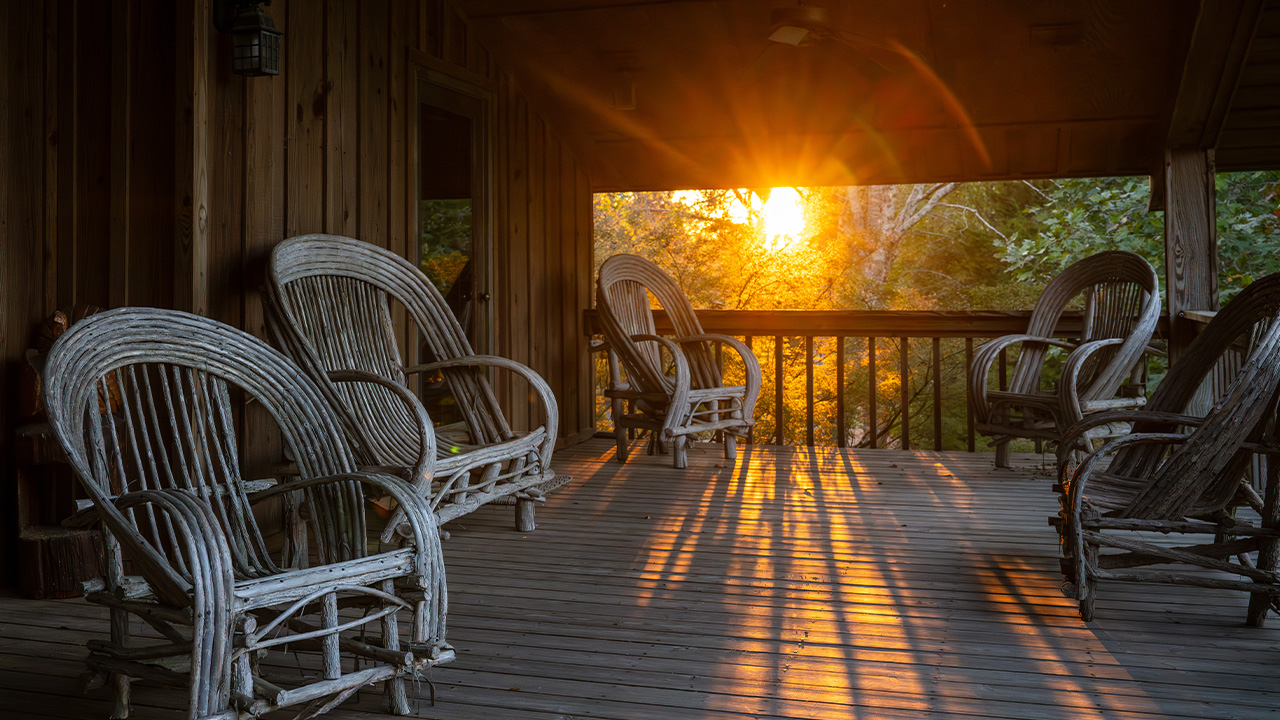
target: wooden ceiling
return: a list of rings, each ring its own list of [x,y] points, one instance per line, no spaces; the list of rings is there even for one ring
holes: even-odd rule
[[[1232,12],[1213,33],[1194,37],[1203,15],[1197,0],[815,0],[827,21],[807,46],[770,42],[778,8],[796,8],[791,0],[454,0],[469,25],[579,154],[597,191],[980,180],[1153,173],[1159,166],[1176,113],[1183,112],[1183,124],[1204,130],[1187,116],[1224,110],[1235,84],[1221,97],[1222,77],[1235,81],[1254,33],[1276,31],[1279,0],[1221,0]],[[1177,103],[1189,52],[1198,47],[1223,62],[1204,73],[1196,92],[1215,93],[1212,103]],[[1249,102],[1266,107],[1277,77],[1264,71]],[[1262,106],[1247,132],[1260,139],[1268,116],[1280,127],[1280,118]],[[1239,51],[1222,58],[1223,37]],[[1223,138],[1235,127],[1224,112]]]

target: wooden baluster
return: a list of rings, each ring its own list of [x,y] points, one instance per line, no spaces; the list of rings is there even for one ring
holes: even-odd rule
[[[785,445],[784,406],[784,381],[783,352],[784,336],[775,336],[775,419],[776,425],[775,442],[779,445]]]
[[[870,448],[875,449],[878,445],[878,403],[876,363],[876,348],[875,337],[867,337],[868,352],[869,416]]]
[[[814,343],[814,336],[805,336],[806,384],[806,444],[810,447],[814,447],[814,363],[813,359]]]
[[[910,418],[909,405],[910,393],[909,360],[908,356],[909,346],[907,337],[899,337],[900,346],[899,357],[901,408],[901,437],[902,449],[907,450],[911,449],[910,440]]]
[[[932,337],[932,369],[934,450],[943,450],[942,427],[942,415],[941,408],[942,402],[941,379],[941,337]]]
[[[754,444],[754,429],[755,425],[754,424],[748,428],[746,440],[747,444]],[[754,353],[753,336],[747,334],[744,338],[745,345]]]
[[[838,335],[835,339],[836,345],[836,445],[842,448],[847,447],[845,420],[845,398],[844,377],[845,371],[844,346],[845,338]]]
[[[976,452],[975,421],[968,385],[966,382],[964,386],[966,410],[966,431],[967,451]],[[965,378],[969,377],[972,368],[974,345],[973,338],[965,338]]]

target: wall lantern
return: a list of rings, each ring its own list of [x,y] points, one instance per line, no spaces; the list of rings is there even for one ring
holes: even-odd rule
[[[260,9],[258,5],[270,5],[271,0],[215,0],[213,5],[214,23],[218,31],[231,34],[232,40],[232,72],[246,76],[279,75],[281,61],[280,46],[282,34],[276,29],[273,20]]]

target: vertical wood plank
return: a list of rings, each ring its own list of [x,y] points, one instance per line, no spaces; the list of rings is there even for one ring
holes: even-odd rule
[[[34,81],[43,81],[43,86],[33,90],[30,96],[41,97],[42,102],[30,106],[31,117],[42,117],[42,138],[31,137],[43,148],[43,179],[41,185],[43,193],[43,245],[45,262],[42,263],[43,291],[42,315],[48,315],[58,304],[58,290],[58,156],[58,103],[59,57],[60,39],[58,33],[58,2],[54,0],[44,0],[30,5],[34,10],[43,7],[43,28],[37,22],[31,21],[29,38],[42,38],[44,48],[43,71],[19,76]],[[12,52],[21,53],[21,44],[10,40],[5,46]],[[24,28],[23,23],[6,23],[2,26],[21,32]],[[20,68],[20,62],[7,62],[7,67]],[[11,137],[7,133],[0,136]]]
[[[543,119],[530,108],[528,124],[528,152],[529,156],[528,185],[528,264],[524,267],[527,277],[531,335],[529,339],[531,367],[545,378],[550,369],[548,347],[548,311],[550,307],[550,280],[546,263],[547,227],[546,131]]]
[[[287,77],[277,77],[265,82],[260,78],[245,82],[244,176],[242,185],[244,214],[243,231],[243,274],[255,282],[264,276],[269,249],[287,236],[286,203],[289,192],[286,187],[286,158],[285,141],[290,131],[291,104]],[[260,403],[251,403],[244,408],[244,432],[241,450],[247,473],[261,474],[282,456],[282,443],[275,423]],[[260,338],[266,338],[265,322],[260,293],[251,293],[245,297],[243,307],[243,328]],[[285,43],[291,43],[292,34],[288,25],[290,0],[274,0],[271,14],[278,28],[286,33]],[[287,73],[293,68],[286,66],[283,71]],[[292,61],[287,53],[285,62]]]
[[[494,286],[492,290],[494,353],[506,357],[512,357],[510,328],[512,315],[511,310],[511,212],[510,185],[513,174],[511,168],[511,141],[512,109],[510,79],[502,74],[496,84],[494,107],[494,170],[493,263]],[[496,390],[506,412],[514,405],[510,379],[501,373],[497,378]]]
[[[468,54],[468,36],[467,27],[452,5],[445,5],[442,9],[442,43],[440,57],[445,61],[461,67],[466,67]]]
[[[534,157],[540,168],[534,177],[538,179],[538,191],[535,196],[534,208],[539,210],[539,221],[531,224],[539,229],[530,251],[535,262],[530,267],[530,285],[538,278],[539,291],[532,293],[531,300],[535,301],[534,329],[541,356],[538,371],[559,396],[563,398],[563,387],[560,347],[556,337],[561,326],[557,315],[561,312],[562,255],[558,251],[559,202],[554,191],[559,190],[559,152],[553,145],[552,134],[540,117],[535,135],[529,139],[539,147]]]
[[[406,68],[405,33],[408,3],[393,0],[389,10],[388,29],[387,122],[386,135],[388,139],[388,174],[384,191],[388,199],[388,236],[390,249],[403,257],[417,259],[416,232],[410,232],[411,217],[416,214],[409,212],[416,200],[412,173],[416,166],[409,156],[409,132],[415,113],[409,106],[409,87]]]
[[[135,140],[129,154],[127,198],[128,226],[127,251],[127,304],[174,308],[175,209],[178,205],[178,188],[174,180],[177,174],[176,165],[177,128],[171,115],[153,109],[176,105],[176,69],[172,63],[143,62],[143,58],[172,57],[177,53],[177,39],[173,31],[176,24],[176,5],[164,3],[145,6],[136,2],[131,6],[134,46],[129,50],[132,92],[127,117],[130,137]]]
[[[324,120],[325,184],[324,232],[348,236],[358,236],[358,140],[360,131],[358,107],[360,57],[357,50],[359,43],[358,32],[360,25],[357,4],[340,0],[325,0],[325,79],[321,96]]]
[[[389,169],[388,54],[387,40],[388,36],[389,6],[387,0],[371,0],[359,4],[360,26],[359,106],[361,131],[359,137],[359,238],[390,250],[388,188]]]
[[[211,113],[211,147],[216,149],[210,156],[211,185],[210,205],[217,210],[211,216],[210,228],[209,315],[215,319],[236,326],[241,326],[244,318],[244,298],[259,285],[260,277],[247,277],[243,271],[245,249],[243,240],[244,194],[242,186],[245,181],[244,152],[245,86],[251,80],[230,73],[231,49],[229,36],[218,34],[212,38],[210,50],[211,73],[214,78]]]
[[[0,378],[0,458],[12,458],[18,370],[37,324],[53,309],[51,291],[57,286],[51,273],[56,256],[48,251],[56,236],[56,226],[49,218],[56,215],[56,195],[50,197],[50,190],[57,188],[56,167],[56,145],[49,144],[48,105],[57,102],[56,85],[48,82],[46,73],[56,74],[45,44],[57,42],[57,2],[4,3],[0,8],[0,99],[0,170],[0,288]],[[0,584],[16,585],[17,563],[16,551],[17,504],[11,501],[0,504]],[[0,462],[0,497],[15,498],[13,462]]]
[[[509,317],[506,330],[510,335],[511,358],[533,365],[530,331],[532,319],[530,312],[528,268],[530,264],[529,242],[530,222],[530,195],[529,132],[530,123],[527,102],[512,87],[513,100],[513,120],[510,142],[511,150],[509,170],[509,253],[506,259],[511,288]],[[518,427],[529,427],[528,401],[521,398],[522,391],[512,390],[511,421]]]
[[[132,142],[130,117],[133,98],[133,65],[131,61],[132,49],[137,41],[133,13],[136,4],[128,0],[121,0],[111,5],[111,32],[113,39],[111,50],[111,73],[114,85],[111,97],[110,127],[113,140],[111,147],[111,219],[109,231],[110,260],[109,303],[110,307],[121,307],[129,303],[130,209],[131,148]]]
[[[580,395],[585,388],[579,381],[579,339],[578,324],[582,315],[579,288],[585,282],[589,282],[589,275],[585,278],[579,274],[581,248],[579,243],[576,212],[576,168],[566,146],[556,141],[558,174],[556,194],[559,200],[558,223],[559,227],[557,232],[559,256],[551,259],[561,268],[561,306],[559,321],[559,352],[561,359],[560,387],[561,417],[560,427],[563,437],[576,436],[584,427],[579,410]]]
[[[447,4],[442,0],[423,0],[422,18],[423,22],[422,30],[423,38],[421,49],[433,56],[438,58],[442,57],[443,37],[443,14],[447,8]]]
[[[104,4],[79,4],[74,6],[77,28],[74,65],[75,85],[74,113],[75,117],[74,148],[75,182],[71,190],[74,197],[74,219],[72,245],[76,260],[74,278],[74,301],[106,306],[110,303],[110,248],[103,235],[109,235],[111,218],[111,129],[109,120],[111,109],[111,54],[109,36],[96,28],[111,27],[110,7]]]
[[[286,129],[285,184],[287,191],[285,203],[285,235],[289,236],[323,231],[324,225],[325,174],[324,169],[324,99],[325,85],[323,55],[324,45],[324,6],[321,0],[290,0],[286,13],[289,31],[284,41],[285,63],[279,78],[285,80],[288,112]]]
[[[57,307],[71,308],[76,301],[77,258],[75,245],[76,233],[76,196],[77,92],[76,54],[78,47],[78,16],[74,0],[58,0],[56,36],[61,49],[56,68],[57,79],[56,122],[51,128],[57,139],[56,175],[57,249]]]
[[[190,3],[179,3],[176,17],[176,94],[175,113],[176,241],[174,269],[174,307],[202,315],[208,315],[209,290],[210,234],[209,226],[210,200],[209,173],[211,81],[209,65],[210,23],[210,0],[194,0]]]
[[[594,387],[594,371],[588,336],[585,328],[583,311],[592,305],[594,256],[593,200],[589,179],[584,171],[575,165],[574,181],[576,206],[575,217],[575,233],[577,244],[578,306],[574,314],[578,327],[575,337],[578,367],[577,384],[583,390],[577,406],[580,419],[578,426],[587,438],[594,427],[594,392],[587,390]]]

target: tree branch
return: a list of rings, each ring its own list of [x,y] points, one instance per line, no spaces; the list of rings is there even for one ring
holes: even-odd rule
[[[1007,243],[1012,241],[1002,232],[985,219],[976,209],[961,205],[945,203],[939,203],[943,206],[965,211],[972,214],[990,230],[1003,239]]]

